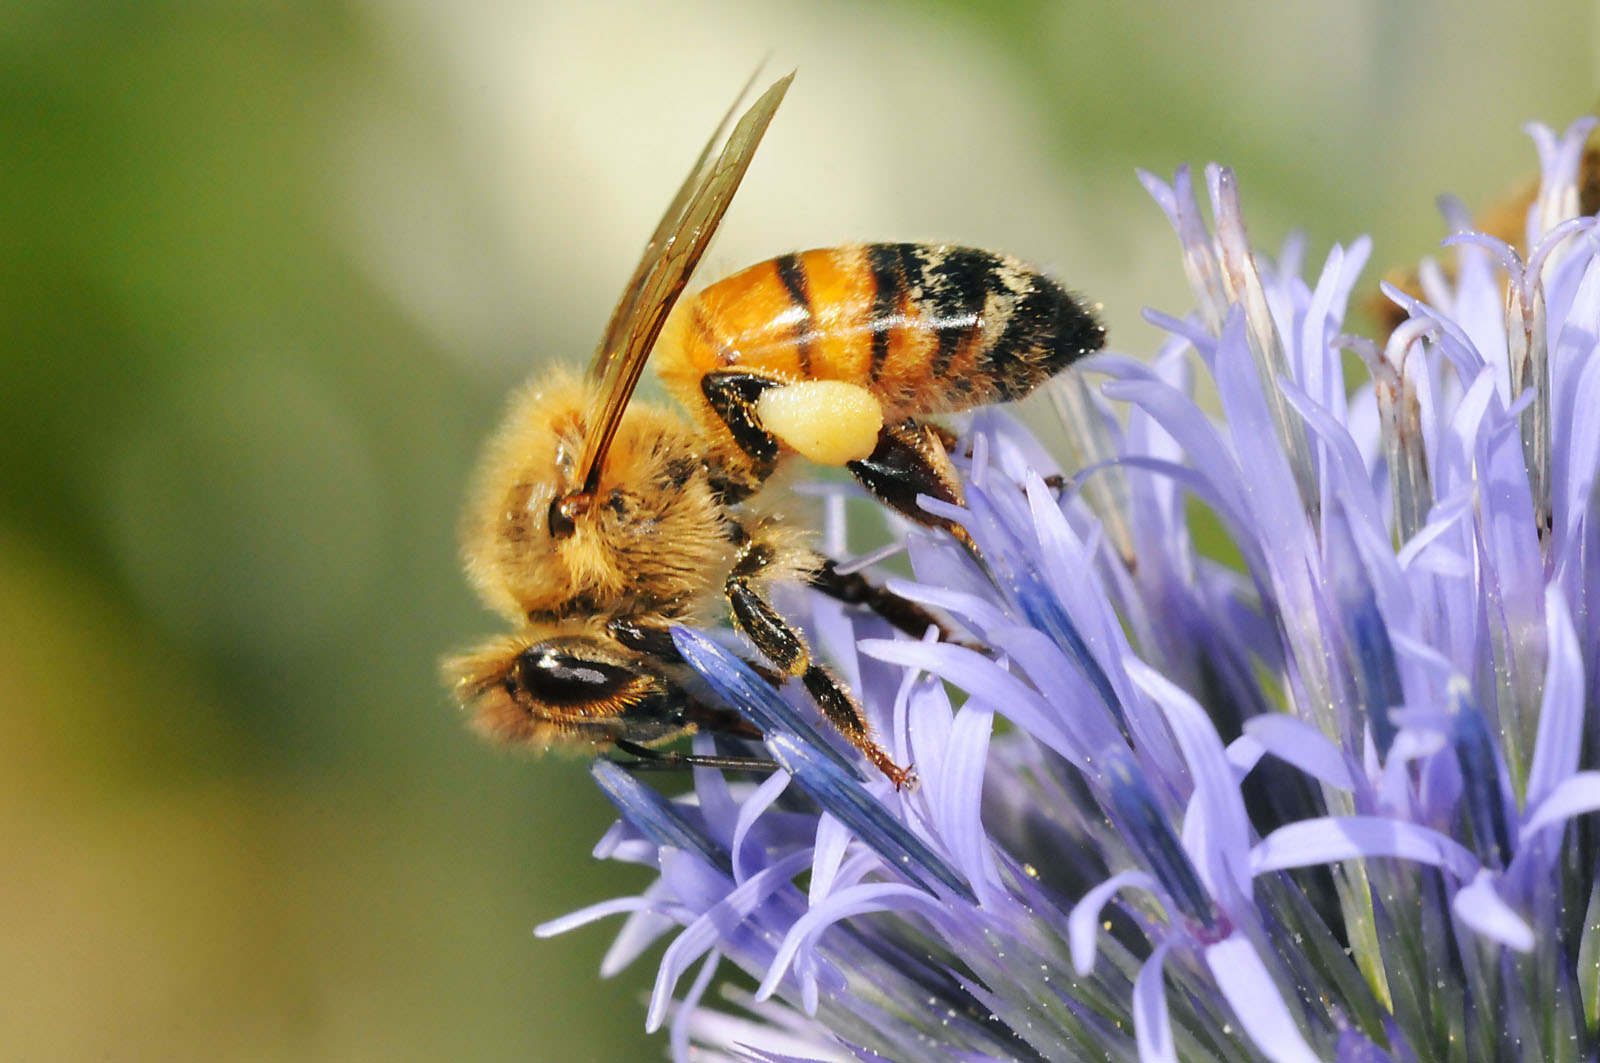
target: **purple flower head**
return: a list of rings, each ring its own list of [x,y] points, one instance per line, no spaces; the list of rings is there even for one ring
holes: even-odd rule
[[[1184,317],[1149,313],[1171,336],[1149,361],[1105,353],[1053,386],[1066,439],[1049,449],[997,410],[979,411],[957,453],[967,504],[924,504],[968,531],[974,550],[939,532],[899,529],[914,575],[888,589],[952,620],[958,640],[909,639],[875,617],[798,590],[785,606],[856,694],[897,763],[915,763],[921,785],[897,792],[822,723],[802,692],[772,686],[724,643],[691,630],[675,633],[682,657],[765,737],[735,752],[776,762],[762,779],[696,768],[691,792],[671,799],[605,760],[594,774],[622,815],[596,855],[650,865],[658,876],[641,895],[605,902],[540,928],[550,934],[611,914],[627,915],[604,969],[615,970],[667,939],[646,1023],[669,1027],[677,1061],[1268,1061],[1589,1060],[1600,1058],[1600,838],[1587,814],[1600,804],[1600,294],[1600,233],[1576,212],[1587,120],[1559,135],[1533,126],[1544,178],[1528,216],[1527,254],[1478,233],[1447,203],[1455,272],[1424,265],[1422,299],[1388,290],[1410,318],[1381,342],[1347,334],[1344,316],[1370,245],[1335,246],[1313,280],[1300,277],[1298,241],[1272,260],[1251,250],[1233,172],[1207,168],[1208,222],[1189,172],[1142,180],[1175,229],[1197,307]],[[1189,518],[1201,506],[1225,529],[1236,561],[1223,564],[1197,547]],[[725,964],[757,986],[706,1000]],[[1367,381],[1347,391],[1345,354],[1365,363]],[[1219,414],[1194,399],[1203,376],[1216,390]]]

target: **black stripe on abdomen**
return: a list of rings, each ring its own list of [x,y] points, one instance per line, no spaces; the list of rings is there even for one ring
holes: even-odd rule
[[[806,273],[799,254],[791,253],[782,256],[774,260],[778,275],[793,305],[802,312],[795,325],[795,340],[801,375],[809,377],[811,372],[812,322],[813,316]]]
[[[870,381],[877,382],[887,358],[893,329],[903,324],[903,307],[907,293],[908,261],[915,261],[909,252],[915,246],[906,244],[872,244],[865,248],[867,265],[874,283],[874,296],[868,324],[871,338]]]
[[[982,325],[984,310],[991,292],[1004,291],[1004,264],[993,254],[971,248],[920,248],[920,255],[925,263],[922,307],[937,337],[937,346],[929,367],[931,378],[940,379],[947,374],[955,357]]]

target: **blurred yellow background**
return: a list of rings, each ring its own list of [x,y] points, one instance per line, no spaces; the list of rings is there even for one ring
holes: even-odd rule
[[[0,1060],[634,1060],[660,1055],[641,1030],[648,964],[605,984],[594,973],[614,924],[535,942],[530,927],[589,901],[637,890],[641,875],[588,857],[611,814],[577,762],[532,762],[483,747],[466,731],[436,679],[437,658],[495,629],[459,579],[452,532],[466,476],[507,388],[547,357],[584,361],[645,237],[712,126],[756,63],[800,72],[707,263],[712,275],[788,250],[860,239],[948,239],[1005,249],[1046,265],[1105,304],[1115,348],[1146,354],[1154,340],[1138,309],[1187,307],[1174,240],[1132,173],[1217,158],[1239,168],[1256,242],[1275,247],[1292,224],[1311,232],[1313,252],[1373,230],[1378,265],[1415,258],[1441,235],[1431,197],[1448,189],[1478,204],[1534,165],[1522,121],[1564,124],[1596,98],[1594,4],[1323,4],[891,3],[554,4],[505,0],[146,0],[136,3],[19,0],[0,22],[0,271]]]

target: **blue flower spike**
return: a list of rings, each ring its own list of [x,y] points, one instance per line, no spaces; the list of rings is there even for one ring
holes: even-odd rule
[[[1409,318],[1384,337],[1361,337],[1344,320],[1372,244],[1359,237],[1302,277],[1303,239],[1263,255],[1246,232],[1239,175],[1224,167],[1140,179],[1172,224],[1195,308],[1147,314],[1169,337],[1149,359],[1102,352],[1058,384],[1066,441],[1036,438],[1000,411],[980,410],[953,451],[967,504],[923,503],[968,531],[972,552],[941,533],[895,525],[914,575],[889,587],[951,619],[958,640],[917,639],[806,591],[784,605],[849,684],[886,749],[918,769],[920,786],[897,792],[826,725],[803,694],[766,682],[719,638],[679,629],[675,645],[709,692],[751,722],[776,770],[762,779],[709,770],[644,782],[608,761],[594,775],[622,815],[596,854],[653,868],[651,885],[542,926],[542,935],[623,914],[607,974],[666,940],[646,1024],[665,1027],[673,1059],[783,1063],[1052,1063],[1095,1059],[1152,1063],[1407,1063],[1600,1059],[1600,664],[1600,230],[1578,212],[1591,119],[1560,132],[1530,126],[1543,174],[1520,249],[1475,232],[1459,204],[1443,201],[1452,268],[1423,264],[1420,297],[1383,287]],[[1190,516],[1203,506],[1231,540],[1227,564],[1198,549]],[[1366,381],[1347,388],[1347,353],[1365,365]]]

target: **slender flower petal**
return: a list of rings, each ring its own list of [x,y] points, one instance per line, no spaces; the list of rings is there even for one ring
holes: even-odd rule
[[[1323,734],[1308,723],[1286,715],[1265,715],[1249,720],[1246,730],[1247,735],[1261,746],[1263,752],[1271,753],[1307,775],[1333,788],[1347,791],[1355,788],[1355,780],[1350,766],[1337,748]]]
[[[1133,993],[1133,1015],[1137,1049],[1140,1063],[1179,1063],[1173,1036],[1163,982],[1164,962],[1172,943],[1163,942],[1156,946],[1136,978]]]
[[[1489,873],[1485,869],[1470,883],[1458,892],[1452,905],[1454,913],[1478,933],[1519,952],[1532,952],[1537,939],[1532,927],[1505,902],[1494,889]]]
[[[1587,771],[1577,773],[1565,779],[1547,794],[1545,798],[1530,814],[1523,825],[1524,835],[1532,835],[1548,827],[1564,823],[1575,816],[1600,809],[1600,771]]]
[[[1206,964],[1217,981],[1220,992],[1237,1013],[1254,1043],[1265,1058],[1277,1063],[1317,1063],[1318,1056],[1306,1042],[1272,982],[1260,957],[1244,938],[1231,937],[1206,948]]]

